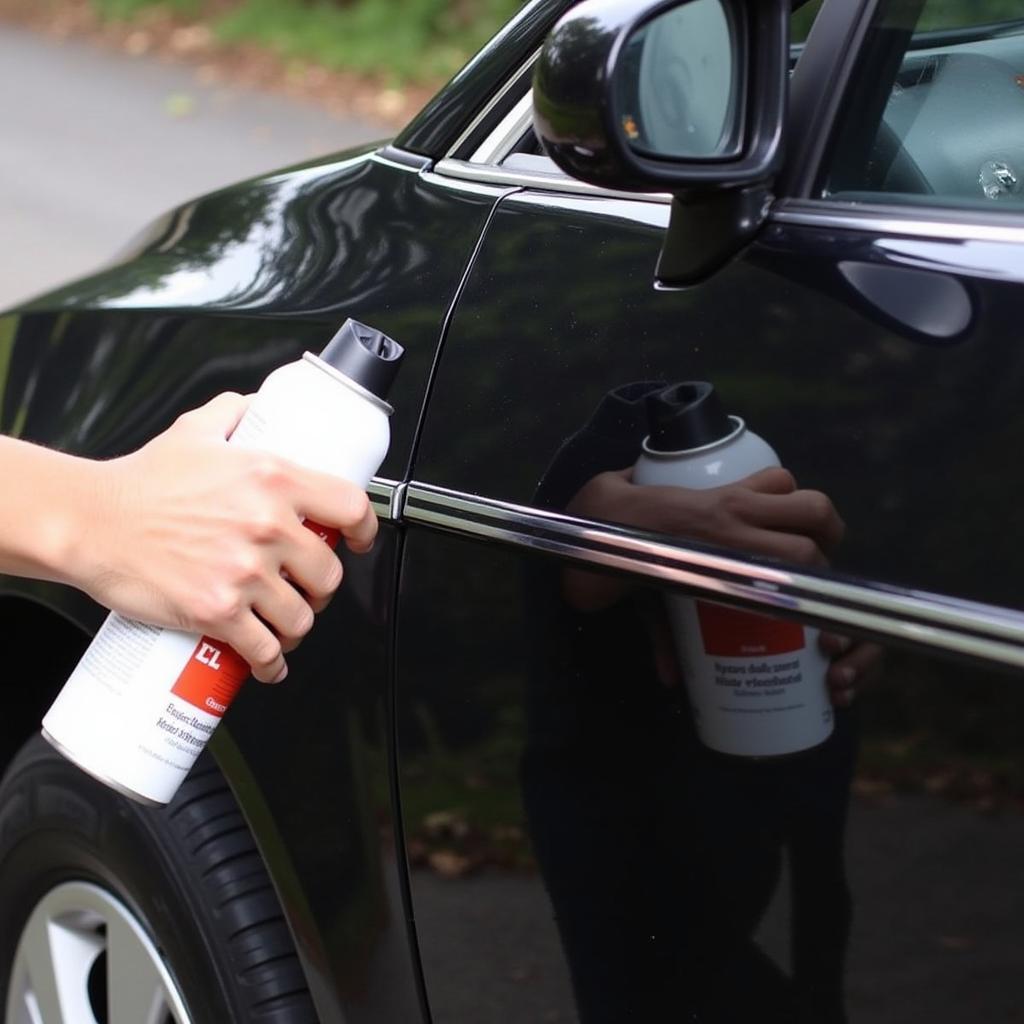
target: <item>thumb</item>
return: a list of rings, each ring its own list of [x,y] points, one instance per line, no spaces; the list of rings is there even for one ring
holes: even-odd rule
[[[234,392],[225,392],[216,396],[203,405],[183,415],[180,422],[201,434],[228,438],[238,425],[248,408],[250,398]]]

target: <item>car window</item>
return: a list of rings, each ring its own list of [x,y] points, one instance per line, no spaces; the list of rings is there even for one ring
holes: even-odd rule
[[[810,2],[804,2],[795,8],[791,21],[791,42],[799,45],[805,41],[812,25],[822,6],[823,0],[810,0]]]
[[[928,0],[924,5],[892,3],[882,5],[871,29],[819,195],[842,200],[1024,208],[1024,0]]]

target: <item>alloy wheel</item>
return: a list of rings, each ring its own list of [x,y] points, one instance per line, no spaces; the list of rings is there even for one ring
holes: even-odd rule
[[[14,958],[5,1017],[6,1024],[192,1024],[183,999],[158,950],[135,915],[124,904],[99,886],[74,880],[54,887],[36,904],[23,929]]]

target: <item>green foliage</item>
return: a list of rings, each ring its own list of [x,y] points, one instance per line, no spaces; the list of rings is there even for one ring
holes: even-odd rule
[[[192,17],[201,11],[202,0],[163,0],[157,3],[152,0],[93,0],[93,5],[101,17],[108,20],[126,21],[144,12],[162,8],[173,13]]]
[[[223,40],[252,40],[270,47],[286,59],[315,61],[330,68],[389,75],[401,80],[434,79],[452,75],[500,26],[519,5],[518,0],[472,0],[454,4],[446,0],[354,0],[346,4],[321,0],[303,3],[296,0],[247,0],[216,21],[216,31]]]
[[[1006,20],[1020,20],[1023,14],[1019,0],[929,0],[918,25],[918,31],[975,26]]]
[[[225,42],[254,42],[272,50],[288,61],[318,63],[332,69],[379,75],[401,81],[433,81],[450,76],[497,31],[522,4],[522,0],[306,0],[240,0],[228,6],[208,0],[92,0],[102,18],[125,21],[158,9],[189,17],[200,16]]]
[[[433,82],[451,76],[522,6],[523,0],[238,0],[230,6],[216,0],[91,0],[98,13],[106,19],[126,21],[151,11],[162,10],[188,17],[201,16],[224,42],[255,42],[296,63],[315,62],[332,69],[377,75],[399,81]],[[1021,17],[1020,0],[928,0],[918,27],[920,31],[982,24]],[[821,0],[811,0],[793,17],[792,40],[802,42],[821,7]]]

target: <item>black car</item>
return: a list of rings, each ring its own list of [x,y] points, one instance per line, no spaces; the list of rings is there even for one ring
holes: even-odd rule
[[[85,596],[51,584],[4,578],[2,606],[8,664],[0,757],[0,1000],[7,1024],[372,1023],[1019,1021],[1024,963],[1024,225],[1024,4],[1019,0],[829,0],[792,14],[786,0],[532,0],[392,143],[308,163],[198,199],[151,225],[111,267],[0,316],[0,430],[99,459],[129,452],[220,390],[253,391],[270,370],[322,345],[349,315],[405,344],[389,455],[371,494],[382,528],[372,554],[346,558],[346,583],[276,688],[248,685],[169,809],[139,807],[77,771],[39,738],[39,720],[104,616]],[[700,741],[665,614],[684,597],[838,634],[851,651],[884,644],[884,658],[838,699],[828,740],[780,758],[722,755]],[[710,382],[726,410],[767,440],[826,521],[836,509],[846,536],[826,553],[814,530],[776,523],[784,551],[724,536],[729,493],[642,488],[629,477],[651,429],[649,396],[686,382]],[[675,518],[653,512],[655,499],[689,510]]]

